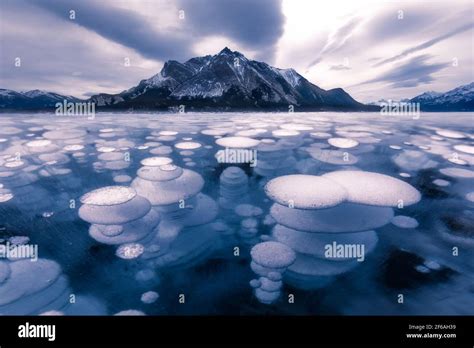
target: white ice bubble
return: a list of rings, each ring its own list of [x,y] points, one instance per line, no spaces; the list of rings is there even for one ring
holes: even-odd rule
[[[446,180],[442,179],[436,179],[433,181],[433,185],[434,184],[441,187],[445,187],[450,185],[450,182]]]
[[[159,294],[156,292],[152,291],[148,291],[148,292],[143,293],[141,297],[141,301],[146,304],[150,304],[156,302],[159,297]]]
[[[70,145],[66,145],[64,148],[64,150],[69,152],[69,151],[73,152],[75,151],[79,151],[85,148],[84,147],[84,146],[80,144],[72,144]]]
[[[132,309],[128,309],[130,310],[124,310],[119,312],[113,315],[116,316],[145,316],[145,313],[141,311]]]
[[[474,171],[467,169],[460,168],[454,167],[447,167],[449,168],[444,168],[440,169],[440,172],[445,175],[450,177],[461,178],[474,178]]]
[[[441,136],[448,138],[458,139],[462,139],[466,137],[464,134],[456,131],[448,130],[437,130],[436,133]]]
[[[169,164],[170,164],[174,161],[170,158],[166,157],[150,157],[144,159],[140,162],[143,166],[158,167]]]
[[[117,175],[112,179],[117,183],[127,183],[131,181],[132,181],[132,177],[131,177],[127,175]]]
[[[26,143],[26,146],[29,147],[35,148],[40,147],[45,147],[52,144],[51,140],[43,139],[39,140],[34,140]]]
[[[260,243],[252,248],[250,253],[253,260],[260,265],[264,267],[271,268],[285,268],[292,264],[295,260],[296,256],[293,250],[284,244],[277,242],[271,241]]]
[[[470,192],[466,194],[465,198],[471,202],[474,202],[474,191],[472,192]]]
[[[396,150],[400,150],[403,148],[401,146],[395,145],[390,145],[389,147],[392,149]]]
[[[474,154],[474,146],[466,145],[455,145],[454,148],[455,150],[469,154]]]
[[[352,139],[346,138],[331,138],[327,140],[329,144],[335,147],[340,148],[351,148],[355,147],[360,143],[357,141]]]
[[[202,144],[201,144],[197,142],[179,142],[181,143],[177,143],[174,145],[177,149],[186,150],[193,150],[198,149],[202,147]]]
[[[287,123],[289,124],[284,124],[280,125],[280,127],[281,129],[299,131],[309,131],[313,130],[313,127],[309,126],[309,125],[293,123]]]
[[[134,259],[139,257],[144,251],[144,247],[142,244],[136,243],[126,243],[128,244],[123,244],[118,247],[116,251],[116,255],[121,258],[124,259]]]
[[[420,225],[419,224],[416,219],[407,216],[401,215],[397,215],[391,220],[392,224],[398,227],[402,228],[411,229],[416,228]]]
[[[412,205],[420,201],[421,195],[419,191],[412,186],[402,180],[385,175],[373,172],[359,171],[337,171],[322,175],[324,177],[334,181],[345,188],[348,194],[348,201],[355,203],[382,206],[388,206],[397,207],[402,201],[404,206]]]
[[[345,188],[333,181],[319,176],[305,175],[296,174],[292,175],[282,176],[271,180],[265,187],[265,192],[269,198],[278,203],[287,206],[291,206],[302,209],[315,209],[331,207],[340,204],[346,199],[347,195]]]
[[[80,199],[81,203],[91,205],[106,206],[110,206],[125,203],[133,199],[137,194],[135,190],[129,187],[121,186],[107,186],[90,192],[84,195]]]
[[[300,132],[295,130],[279,129],[278,130],[274,130],[272,133],[273,136],[278,138],[293,137],[300,135]]]
[[[229,148],[249,148],[257,146],[260,142],[260,141],[252,138],[244,137],[222,137],[224,138],[217,139],[216,142],[218,145]]]

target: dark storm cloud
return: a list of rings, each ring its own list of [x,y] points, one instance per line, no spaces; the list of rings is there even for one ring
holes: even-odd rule
[[[389,63],[396,61],[408,55],[416,52],[430,47],[440,42],[458,34],[464,32],[473,28],[474,27],[474,23],[471,22],[463,25],[444,34],[438,36],[430,40],[424,42],[420,44],[405,50],[399,54],[384,60],[374,65],[374,67],[380,66]]]
[[[54,0],[40,1],[28,0],[30,3],[42,8],[54,14],[61,19],[77,24],[94,32],[110,40],[136,50],[145,57],[153,59],[166,60],[171,58],[176,59],[189,58],[191,55],[190,50],[190,37],[176,31],[170,32],[159,32],[135,12],[113,7],[113,2],[86,0],[77,1],[73,2],[65,0]],[[75,10],[75,19],[71,20],[69,17],[69,10]]]
[[[437,72],[442,70],[450,65],[449,63],[439,63],[431,64],[427,62],[432,56],[425,54],[413,58],[408,61],[398,65],[392,69],[378,77],[364,82],[358,85],[380,82],[389,83],[391,87],[395,88],[408,87],[415,87],[421,84],[425,84],[430,83],[435,80],[432,75]]]
[[[213,35],[222,35],[236,41],[245,47],[250,49],[259,51],[261,57],[273,55],[275,45],[283,33],[285,18],[281,11],[281,0],[202,0],[198,1],[194,0],[178,0],[178,6],[185,11],[186,19],[188,30],[192,30],[195,34],[204,36]]]

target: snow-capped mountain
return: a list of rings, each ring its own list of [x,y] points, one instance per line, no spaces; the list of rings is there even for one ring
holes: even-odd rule
[[[166,62],[160,72],[148,79],[142,81],[134,87],[115,95],[107,94],[96,95],[90,98],[99,108],[126,109],[164,109],[180,105],[185,105],[190,109],[243,109],[276,108],[287,110],[289,105],[293,105],[297,109],[328,109],[361,110],[369,108],[355,101],[351,96],[341,89],[324,90],[311,83],[292,69],[280,69],[272,67],[265,63],[247,59],[244,55],[236,51],[232,51],[226,47],[216,55],[193,58],[183,63],[171,60]]]
[[[76,102],[80,100],[74,97],[60,95],[55,93],[38,90],[33,90],[25,92],[16,92],[12,90],[4,89],[0,89],[0,109],[9,110],[13,109],[20,110],[37,110],[54,108],[56,103],[61,102],[61,104],[64,100]]]
[[[416,103],[420,103],[421,110],[426,111],[474,111],[474,82],[461,86],[444,93],[432,92],[426,92],[411,99],[410,102]]]

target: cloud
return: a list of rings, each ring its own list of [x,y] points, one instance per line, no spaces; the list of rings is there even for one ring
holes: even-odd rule
[[[427,61],[433,57],[431,55],[425,54],[413,58],[406,62],[397,65],[387,72],[376,78],[363,82],[357,85],[381,82],[389,83],[391,88],[415,87],[422,84],[428,84],[434,81],[435,79],[432,75],[437,72],[442,70],[450,65],[450,63],[439,63],[431,64]]]
[[[342,64],[339,64],[335,65],[331,65],[329,69],[332,70],[340,71],[341,70],[350,70],[351,68],[346,65]]]
[[[32,4],[52,13],[62,20],[79,25],[117,43],[131,48],[148,58],[160,60],[189,58],[191,55],[189,48],[191,45],[191,36],[179,30],[167,31],[163,30],[159,31],[141,16],[136,12],[116,7],[110,6],[111,2],[107,2],[88,0],[83,0],[72,3],[65,0],[55,0],[39,1],[27,0]],[[70,9],[75,11],[75,20],[69,18]]]
[[[421,50],[425,49],[451,37],[468,30],[474,27],[474,23],[467,23],[462,26],[450,31],[449,32],[424,42],[423,43],[407,49],[397,55],[381,61],[372,66],[377,67],[389,63],[394,62],[403,58],[406,56]]]
[[[325,45],[319,54],[317,58],[312,61],[307,67],[308,69],[322,61],[324,55],[330,54],[335,52],[344,46],[347,41],[352,35],[353,32],[361,22],[360,18],[355,17],[350,19],[330,35],[328,37]]]
[[[218,35],[225,36],[235,41],[252,50],[258,50],[260,53],[259,57],[269,59],[273,58],[276,43],[283,33],[284,28],[285,18],[281,11],[281,0],[202,0],[198,1],[194,0],[179,0],[177,3],[179,7],[185,11],[186,21],[186,29],[195,35],[202,36]]]

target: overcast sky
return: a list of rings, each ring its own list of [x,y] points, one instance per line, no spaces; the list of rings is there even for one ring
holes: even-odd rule
[[[474,6],[472,0],[427,1],[289,0],[85,0],[78,1],[58,0],[0,0],[0,88],[19,90],[41,89],[79,97],[84,97],[101,92],[118,93],[159,72],[164,62],[170,59],[183,61],[195,56],[218,53],[225,46],[241,52],[249,58],[261,60],[280,68],[293,68],[312,82],[324,89],[342,87],[361,102],[411,97],[429,90],[445,91],[474,81]],[[15,66],[15,58],[21,58],[21,66]]]

